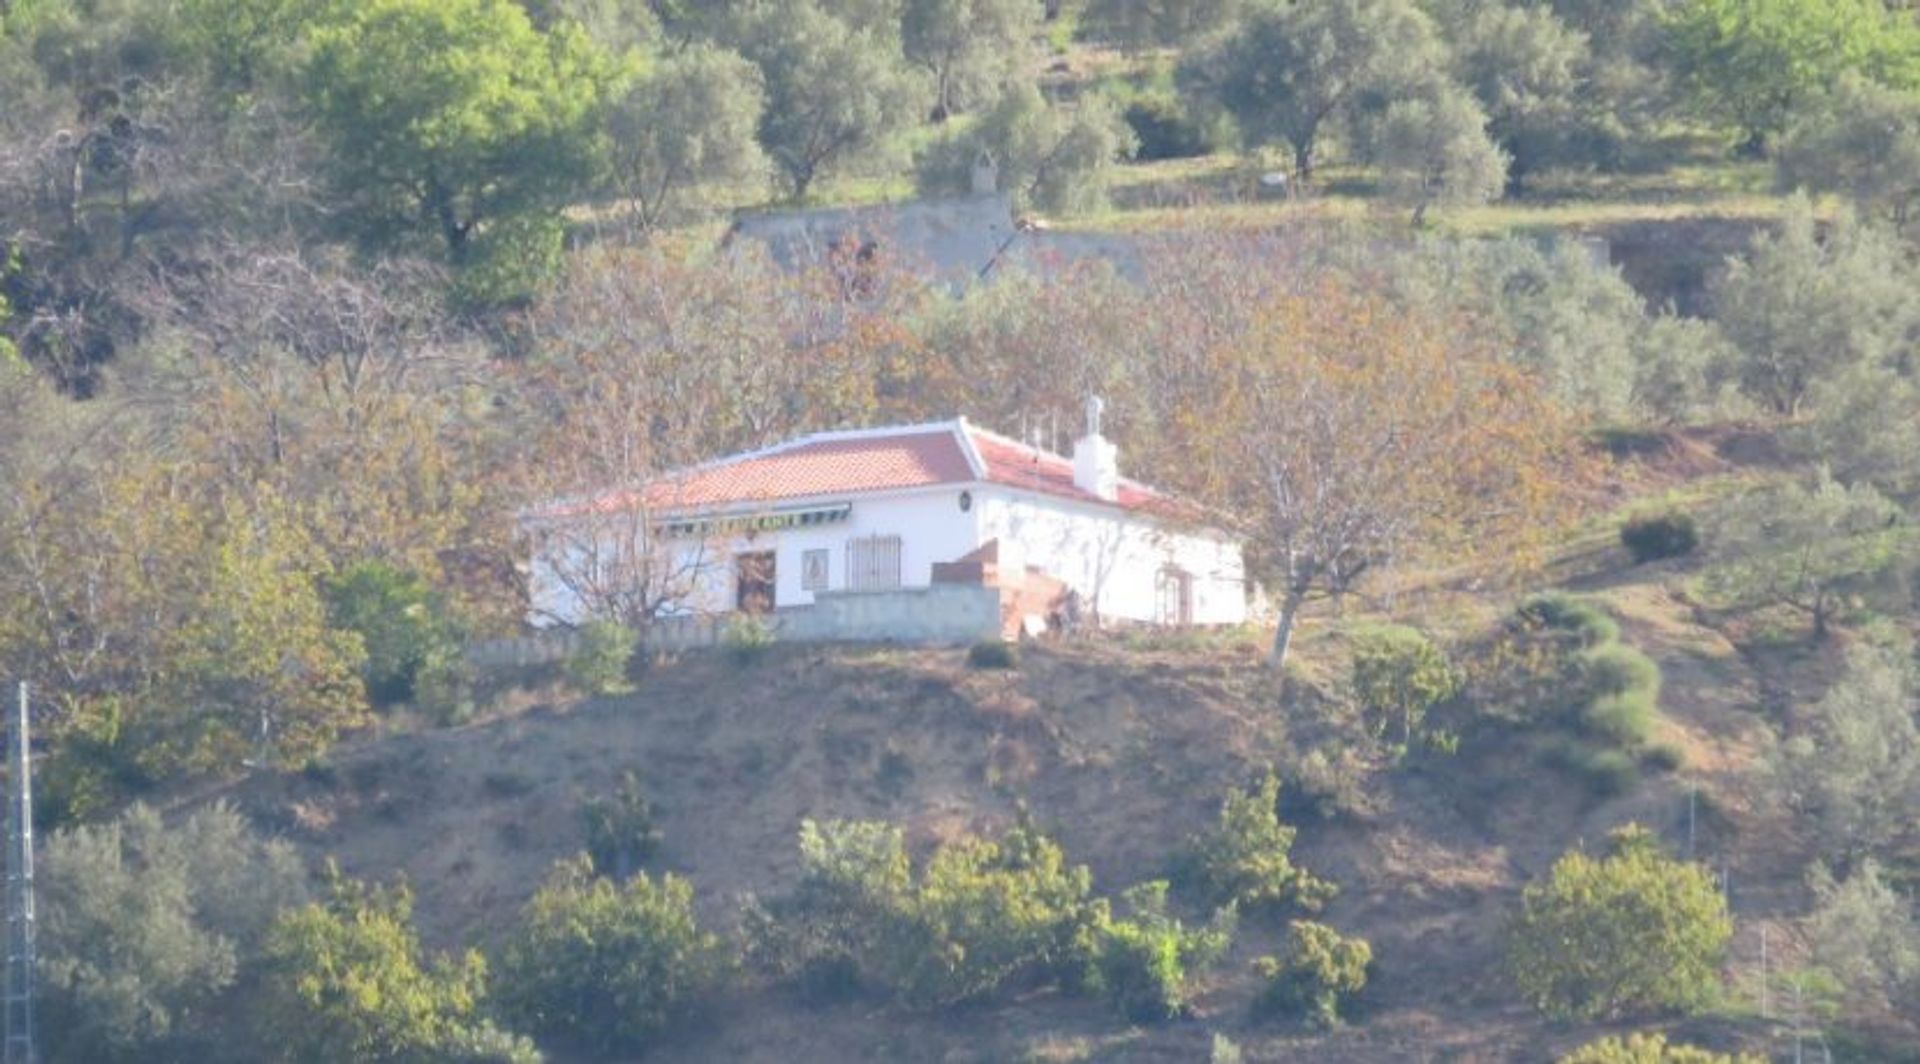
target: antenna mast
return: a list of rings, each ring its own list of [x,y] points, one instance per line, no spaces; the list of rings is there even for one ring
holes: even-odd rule
[[[19,684],[17,714],[11,736],[11,785],[7,863],[7,958],[4,988],[5,1021],[4,1064],[35,1064],[37,1058],[33,1027],[33,989],[35,962],[35,928],[33,875],[32,795],[29,724],[29,685],[23,681]]]

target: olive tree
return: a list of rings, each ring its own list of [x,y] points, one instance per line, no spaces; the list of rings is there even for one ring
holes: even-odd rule
[[[1502,3],[1469,3],[1453,20],[1441,19],[1451,45],[1453,74],[1487,115],[1487,133],[1509,157],[1508,190],[1517,191],[1528,175],[1548,165],[1564,161],[1586,161],[1595,138],[1586,127],[1590,124],[1589,48],[1586,35],[1567,26],[1550,6],[1512,6]]]
[[[289,845],[261,838],[232,807],[218,804],[189,815],[182,823],[168,827],[156,811],[138,804],[113,821],[56,832],[47,840],[40,870],[40,973],[48,998],[52,1059],[78,1061],[138,1060],[167,1055],[215,1037],[211,1008],[258,960],[264,934],[279,908],[303,901],[303,871]]]
[[[1810,201],[1798,196],[1791,202],[1778,234],[1757,234],[1746,256],[1732,259],[1711,292],[1720,325],[1741,353],[1735,375],[1749,397],[1783,415],[1797,415],[1816,381],[1856,365],[1883,363],[1908,348],[1920,323],[1920,304],[1911,298],[1920,276],[1895,234],[1843,212],[1822,238]]]
[[[1920,91],[1895,89],[1851,75],[1797,110],[1776,156],[1780,183],[1788,188],[1806,188],[1843,194],[1864,208],[1886,212],[1898,225],[1908,222],[1920,206]]]
[[[812,0],[775,0],[744,15],[735,46],[759,67],[766,87],[766,105],[759,124],[760,144],[777,167],[783,186],[794,199],[803,199],[821,176],[859,163],[876,167],[899,156],[898,136],[925,112],[929,90],[927,79],[910,65],[901,50],[898,25],[871,25],[839,16]]]
[[[1410,0],[1321,0],[1312,4],[1265,0],[1254,5],[1234,31],[1187,56],[1179,75],[1187,90],[1206,97],[1233,117],[1248,148],[1284,143],[1291,149],[1297,174],[1304,180],[1312,177],[1323,135],[1332,127],[1355,118],[1362,106],[1380,97],[1397,98],[1412,88],[1431,88],[1440,76],[1446,52],[1429,18]]]
[[[1886,881],[1878,863],[1870,858],[1860,861],[1843,881],[1818,864],[1808,876],[1816,903],[1807,923],[1815,961],[1836,978],[1858,1004],[1877,1005],[1900,1000],[1920,983],[1920,916],[1911,899]]]
[[[1913,803],[1920,802],[1920,727],[1915,720],[1916,699],[1913,669],[1902,652],[1862,643],[1850,649],[1845,673],[1807,712],[1799,732],[1783,744],[1773,765],[1775,783],[1788,804],[1816,823],[1823,848],[1835,857],[1852,858],[1881,851],[1910,832]]]
[[[1421,226],[1432,207],[1479,205],[1499,196],[1506,183],[1509,156],[1488,137],[1486,117],[1472,98],[1448,86],[1430,97],[1399,100],[1389,106],[1375,131],[1374,157],[1384,174],[1387,189],[1393,198],[1412,207],[1412,223]]]
[[[765,175],[766,160],[755,138],[765,105],[759,70],[735,53],[697,43],[683,51],[665,55],[614,99],[609,114],[613,184],[634,206],[644,227],[658,226],[679,197],[702,187],[750,182]]]
[[[943,140],[922,158],[917,179],[924,194],[960,194],[970,190],[973,164],[984,153],[995,161],[1000,185],[1016,206],[1066,214],[1095,209],[1106,201],[1105,179],[1119,159],[1133,150],[1133,135],[1110,101],[1101,96],[1090,96],[1070,105],[1050,103],[1031,85],[1015,86],[963,134]]]
[[[1854,602],[1886,590],[1888,580],[1912,550],[1912,531],[1904,525],[1900,508],[1865,482],[1844,486],[1822,468],[1809,479],[1791,481],[1766,490],[1747,493],[1723,505],[1712,536],[1717,562],[1706,576],[1705,587],[1729,606],[1751,608],[1783,606],[1807,615],[1816,638],[1827,637],[1836,614]]]
[[[1038,30],[1042,8],[1031,0],[905,0],[902,18],[902,36],[906,58],[926,69],[934,84],[933,116],[939,121],[992,99],[998,90],[1019,78],[1032,50],[1032,40]]]

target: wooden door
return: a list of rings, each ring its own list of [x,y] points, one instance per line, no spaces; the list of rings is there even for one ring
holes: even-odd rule
[[[736,609],[748,613],[768,613],[776,606],[776,553],[771,551],[736,554]]]

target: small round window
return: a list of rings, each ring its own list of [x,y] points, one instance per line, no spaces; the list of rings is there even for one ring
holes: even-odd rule
[[[973,499],[970,491],[962,491],[959,496],[959,507],[962,512],[969,512],[973,504]]]

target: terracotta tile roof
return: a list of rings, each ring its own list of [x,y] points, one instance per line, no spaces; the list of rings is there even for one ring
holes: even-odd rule
[[[968,430],[976,450],[986,467],[985,481],[1090,503],[1113,505],[1132,510],[1156,509],[1170,504],[1171,500],[1137,482],[1121,479],[1115,500],[1105,500],[1077,486],[1074,481],[1073,465],[1070,459],[1020,443],[1015,440],[969,426]]]
[[[722,505],[907,488],[972,481],[971,464],[950,426],[912,426],[892,434],[807,437],[763,451],[750,453],[694,469],[656,485],[659,503],[680,507]]]
[[[1173,512],[1177,507],[1173,500],[1133,481],[1121,480],[1116,500],[1106,500],[1075,486],[1071,460],[958,421],[931,424],[817,434],[699,466],[656,482],[647,490],[650,506],[668,510],[739,506],[814,497],[984,482],[1100,505],[1112,505],[1129,510]],[[562,516],[592,509],[604,512],[631,506],[634,494],[623,490],[578,503],[557,505],[538,512],[534,516]]]

